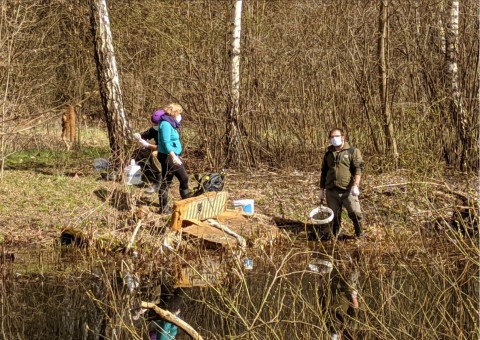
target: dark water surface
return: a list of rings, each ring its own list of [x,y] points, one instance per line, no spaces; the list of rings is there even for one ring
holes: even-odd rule
[[[2,314],[1,339],[149,339],[149,322],[153,315],[148,312],[137,318],[140,301],[154,301],[160,298],[168,285],[164,278],[165,262],[149,260],[139,264],[138,259],[122,255],[101,256],[74,248],[67,250],[16,250],[14,260],[6,258],[2,263],[1,298]],[[360,296],[359,326],[355,330],[356,339],[476,339],[478,335],[478,263],[466,256],[451,259],[447,251],[434,254],[387,256],[358,250],[338,250],[339,257],[334,256],[336,265],[348,278],[352,278]],[[325,253],[336,254],[336,249],[325,249],[321,243],[313,246],[304,244],[275,251],[260,247],[248,255],[253,261],[253,270],[244,269],[242,261],[229,263],[226,279],[220,286],[184,289],[181,317],[207,339],[328,339],[326,316],[319,304],[318,294],[324,289],[321,274],[307,270],[308,264],[325,257]],[[187,335],[181,331],[176,339],[188,339]],[[138,287],[131,286],[136,277],[140,278]]]

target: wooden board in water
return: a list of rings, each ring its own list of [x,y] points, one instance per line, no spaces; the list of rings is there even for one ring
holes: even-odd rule
[[[230,247],[238,245],[237,239],[216,228],[211,226],[206,222],[201,221],[191,219],[193,220],[183,220],[182,229],[182,233],[185,233],[189,235],[206,241],[215,243],[225,247]]]

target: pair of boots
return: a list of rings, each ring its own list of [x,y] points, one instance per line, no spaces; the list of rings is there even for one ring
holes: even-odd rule
[[[364,234],[362,230],[361,221],[360,223],[357,219],[353,219],[352,221],[354,226],[355,236],[355,238],[358,238],[364,236]],[[334,238],[339,238],[341,235],[341,228],[340,224],[333,224],[332,227],[332,233]]]
[[[159,192],[159,200],[160,208],[159,213],[162,214],[170,214],[173,212],[172,211],[168,205],[168,196],[169,186],[167,185],[163,185],[163,183],[160,187]],[[192,197],[192,194],[189,189],[180,189],[180,195],[182,199],[184,199]]]

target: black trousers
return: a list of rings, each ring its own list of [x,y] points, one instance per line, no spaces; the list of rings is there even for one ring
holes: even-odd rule
[[[178,179],[180,184],[179,187],[180,196],[183,198],[188,197],[189,193],[189,178],[184,165],[177,165],[173,163],[171,158],[167,154],[158,153],[157,157],[162,167],[161,177],[160,182],[159,197],[159,201],[161,210],[165,211],[168,204],[168,191],[174,177]]]

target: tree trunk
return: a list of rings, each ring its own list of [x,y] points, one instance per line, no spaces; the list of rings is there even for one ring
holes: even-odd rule
[[[443,2],[439,2],[439,8],[438,23],[438,27],[439,33],[438,31],[440,42],[440,49],[443,54],[446,54],[446,39],[444,25],[444,21],[442,17],[444,14],[444,7]]]
[[[467,119],[463,108],[461,91],[460,91],[458,79],[458,37],[459,15],[459,0],[450,0],[448,9],[449,11],[449,21],[446,32],[446,73],[448,74],[450,85],[450,110],[451,114],[461,146],[459,164],[458,164],[461,171],[465,171],[467,167],[466,164],[466,154],[468,145],[467,130]],[[458,143],[455,143],[455,147],[458,152]]]
[[[231,72],[231,102],[227,110],[226,133],[227,139],[226,144],[227,153],[226,151],[227,165],[230,166],[240,165],[245,157],[242,148],[242,137],[240,129],[239,115],[240,97],[240,47],[241,29],[242,7],[242,0],[235,0],[234,13],[234,24],[232,38]]]
[[[398,164],[398,153],[397,146],[392,118],[389,96],[388,77],[388,45],[387,47],[388,39],[388,0],[380,0],[379,23],[379,36],[378,45],[379,67],[379,89],[381,105],[381,109],[384,121],[384,129],[386,137],[386,151],[390,151],[393,155],[396,168]]]
[[[130,128],[128,119],[124,110],[123,99],[112,40],[108,10],[106,0],[90,0],[91,18],[91,26],[93,37],[95,52],[95,58],[102,105],[107,125],[109,142],[111,153],[110,166],[117,170],[121,170],[124,156],[124,148],[130,135]]]

